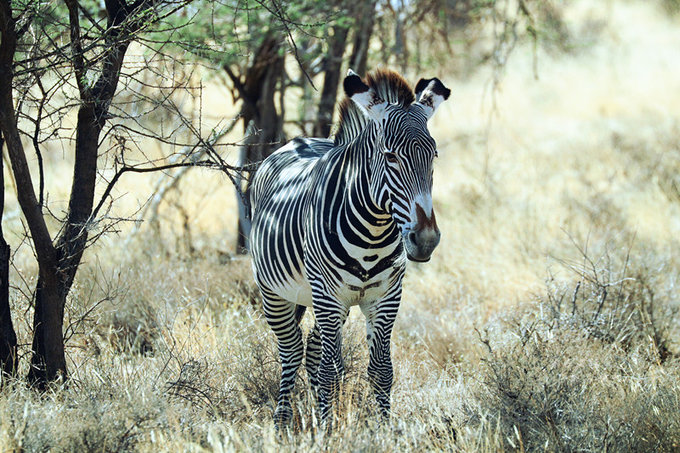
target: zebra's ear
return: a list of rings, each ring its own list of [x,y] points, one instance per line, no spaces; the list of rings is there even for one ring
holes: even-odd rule
[[[428,119],[430,119],[440,104],[450,96],[451,90],[445,87],[441,81],[435,77],[431,79],[420,79],[415,88],[415,92],[417,103],[423,108]]]
[[[383,117],[387,104],[376,92],[363,82],[359,76],[350,69],[343,83],[344,91],[349,98],[367,112],[370,117],[379,122]]]

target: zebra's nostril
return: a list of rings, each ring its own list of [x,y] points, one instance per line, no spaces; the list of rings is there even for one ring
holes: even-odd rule
[[[416,241],[417,235],[415,232],[410,232],[409,235],[409,239],[412,244],[417,245],[417,239]]]

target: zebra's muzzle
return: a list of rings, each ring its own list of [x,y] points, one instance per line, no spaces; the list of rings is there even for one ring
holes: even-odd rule
[[[440,230],[438,229],[434,212],[430,209],[430,215],[427,214],[420,204],[416,203],[415,206],[416,222],[413,227],[404,231],[404,241],[407,258],[412,261],[419,262],[428,262],[432,253],[439,243],[441,236]]]
[[[431,257],[428,257],[424,259],[418,259],[414,257],[407,252],[407,257],[410,261],[422,263],[427,262],[429,261]]]
[[[435,226],[421,229],[415,229],[408,232],[404,237],[405,249],[409,260],[417,262],[425,262],[429,261],[432,253],[439,243],[441,236],[439,229]]]

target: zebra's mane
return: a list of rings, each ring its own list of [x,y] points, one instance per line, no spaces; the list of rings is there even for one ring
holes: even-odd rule
[[[384,100],[392,104],[397,104],[405,108],[412,104],[415,100],[414,92],[407,82],[401,75],[394,71],[381,69],[378,69],[367,74],[365,82],[372,89]],[[370,122],[371,120],[360,107],[355,104],[350,98],[346,97],[341,101],[339,108],[339,120],[336,132],[334,136],[334,143],[336,146],[348,143],[361,133]]]

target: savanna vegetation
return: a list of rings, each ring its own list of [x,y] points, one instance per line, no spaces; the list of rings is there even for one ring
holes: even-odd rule
[[[676,451],[680,450],[680,314],[678,235],[680,231],[680,32],[677,1],[476,1],[353,2],[84,0],[40,1],[0,0],[0,120],[3,172],[0,314],[2,318],[0,413],[0,449],[8,451],[241,451],[245,450],[494,451]],[[393,336],[394,385],[391,422],[379,425],[372,412],[362,314],[352,311],[343,333],[347,372],[332,433],[319,431],[304,369],[300,372],[293,427],[277,433],[273,421],[279,369],[275,340],[263,318],[238,224],[248,177],[258,161],[288,137],[329,133],[340,80],[349,65],[360,73],[380,65],[400,70],[410,80],[437,75],[453,92],[429,127],[440,148],[435,167],[434,201],[443,240],[428,264],[409,264],[402,305]]]

